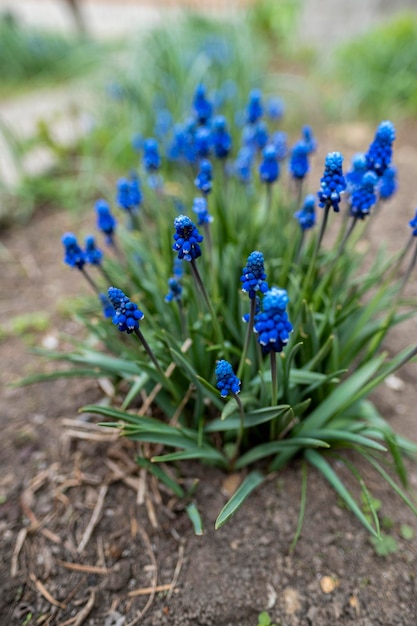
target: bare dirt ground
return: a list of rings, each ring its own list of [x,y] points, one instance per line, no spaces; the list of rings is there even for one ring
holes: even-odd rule
[[[9,385],[24,374],[53,367],[28,351],[31,345],[63,345],[59,331],[81,337],[81,329],[63,312],[63,303],[87,290],[80,278],[62,264],[61,235],[65,230],[90,231],[93,218],[40,209],[30,223],[1,233],[0,254],[1,273],[0,318],[4,333],[0,341],[1,383],[0,408],[1,439],[0,448],[0,624],[10,626],[32,625],[168,626],[257,626],[257,613],[266,609],[275,623],[290,626],[329,626],[335,624],[366,626],[414,626],[417,622],[417,540],[403,538],[402,525],[406,524],[417,533],[417,519],[366,466],[362,468],[375,497],[383,502],[381,513],[389,536],[396,540],[396,550],[384,558],[377,555],[366,532],[314,470],[309,475],[307,512],[301,537],[293,555],[288,550],[296,528],[302,475],[298,463],[275,475],[257,491],[229,524],[214,532],[214,521],[235,481],[221,472],[189,464],[182,467],[184,480],[200,479],[196,495],[206,533],[196,538],[181,503],[139,471],[134,462],[135,443],[120,441],[77,411],[83,404],[100,400],[104,393],[95,380],[61,380],[20,388]],[[408,224],[417,203],[417,126],[408,122],[399,129],[395,160],[400,172],[400,189],[396,200],[385,207],[370,230],[370,255],[384,240],[391,251],[400,248],[409,236]],[[398,391],[383,385],[374,398],[379,408],[399,431],[417,442],[416,403],[416,363],[401,370]],[[375,130],[364,125],[345,125],[317,132],[321,148],[309,187],[314,191],[326,152],[338,148],[348,156],[367,146]],[[391,334],[385,347],[392,352],[417,341],[417,321],[412,320]],[[13,316],[41,311],[48,315],[46,328],[13,331]],[[417,469],[414,462],[408,462],[411,490],[417,492]],[[409,287],[409,295],[417,295],[415,276]],[[348,485],[354,487],[350,475],[342,474]]]

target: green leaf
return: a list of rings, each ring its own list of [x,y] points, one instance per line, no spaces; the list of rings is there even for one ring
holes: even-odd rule
[[[132,385],[123,402],[121,407],[124,411],[129,405],[136,397],[143,387],[148,382],[149,378],[148,374],[145,373],[140,376],[135,377]]]
[[[254,447],[240,457],[235,464],[236,469],[241,469],[249,464],[261,459],[285,450],[294,448],[296,443],[300,447],[316,447],[328,448],[330,447],[328,443],[317,438],[301,437],[295,437],[297,438],[286,439],[264,443]]]
[[[414,537],[414,529],[410,526],[406,524],[402,524],[400,528],[400,533],[402,538],[407,541],[411,541]]]
[[[151,459],[152,462],[163,462],[196,459],[213,461],[227,467],[227,459],[219,451],[214,448],[202,447],[197,447],[194,449],[190,449],[183,451],[156,456]]]
[[[215,525],[215,529],[219,528],[227,522],[235,513],[254,489],[255,489],[264,482],[265,478],[259,471],[255,470],[246,476],[245,478],[234,494],[221,510],[217,518]]]
[[[352,398],[364,387],[367,382],[378,370],[383,362],[384,356],[378,357],[358,369],[355,373],[350,376],[333,391],[329,395],[302,423],[298,432],[303,435],[305,431],[320,429],[328,422],[330,418],[343,412],[343,409],[348,407],[352,402]]]
[[[257,426],[275,419],[281,416],[285,413],[292,410],[289,405],[277,405],[274,407],[267,407],[255,410],[245,414],[244,419],[244,426],[248,428]],[[236,416],[230,416],[227,420],[219,419],[213,421],[206,425],[205,432],[219,432],[238,429],[240,426],[240,418],[237,414]],[[237,409],[235,401],[234,402],[236,409]]]
[[[382,534],[379,538],[377,537],[371,537],[370,540],[372,544],[377,555],[384,557],[390,554],[396,553],[398,550],[398,545],[394,537],[386,534]]]
[[[191,521],[196,535],[200,536],[204,534],[203,526],[200,514],[196,505],[194,502],[187,505],[186,510],[188,516]]]
[[[185,498],[185,493],[181,486],[163,470],[161,466],[157,465],[153,465],[149,460],[139,456],[136,456],[136,463],[141,467],[146,470],[153,475],[164,484],[179,498]]]
[[[315,467],[326,478],[349,508],[356,516],[359,520],[372,535],[379,538],[379,535],[369,522],[352,496],[338,476],[336,474],[333,469],[323,457],[315,451],[310,449],[306,449],[304,454],[309,463]]]
[[[319,438],[325,441],[339,442],[342,444],[345,442],[351,442],[384,452],[388,451],[384,446],[362,435],[345,430],[339,429],[321,428],[323,429],[309,430],[304,435],[315,438]]]

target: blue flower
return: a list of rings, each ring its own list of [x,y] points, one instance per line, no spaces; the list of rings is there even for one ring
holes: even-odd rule
[[[239,151],[233,167],[235,173],[238,178],[242,183],[247,184],[251,183],[252,167],[254,155],[252,150],[248,147],[242,147]]]
[[[276,150],[274,146],[271,144],[264,149],[263,154],[263,159],[259,166],[259,172],[261,180],[267,184],[271,184],[275,182],[278,178],[279,174],[279,167]]]
[[[339,212],[341,199],[340,194],[346,189],[346,182],[342,170],[343,156],[338,152],[333,152],[326,155],[324,175],[321,179],[321,188],[318,192],[319,204],[320,207],[328,207],[332,206],[335,212]]]
[[[213,218],[208,211],[208,204],[206,198],[202,197],[198,197],[194,199],[193,206],[193,211],[197,214],[198,220],[197,225],[200,226],[213,222]]]
[[[257,122],[263,115],[262,96],[260,89],[253,89],[249,95],[249,101],[246,110],[246,119],[248,123],[253,124]]]
[[[95,239],[93,235],[90,235],[85,238],[85,253],[84,251],[85,260],[88,264],[95,265],[100,265],[103,257],[103,253],[100,249],[96,247]]]
[[[206,126],[199,126],[196,130],[194,137],[195,145],[195,149],[196,153],[199,158],[207,158],[210,154],[213,140],[212,139],[212,134],[210,128]]]
[[[277,352],[281,352],[289,340],[289,336],[293,329],[292,325],[288,318],[286,310],[286,306],[289,300],[286,290],[275,287],[272,287],[264,296],[262,303],[263,311],[255,316],[254,332],[258,334],[258,341],[262,348],[264,354],[268,354],[272,351]]]
[[[197,188],[201,190],[203,193],[207,194],[211,191],[212,187],[212,166],[209,160],[203,159],[200,163],[199,171],[196,178],[194,182]]]
[[[309,163],[308,158],[309,150],[307,145],[303,142],[299,140],[292,149],[290,159],[289,166],[289,170],[291,174],[294,178],[302,181],[307,174],[309,170]]]
[[[258,290],[262,293],[266,293],[268,289],[268,285],[265,281],[266,275],[264,265],[264,258],[262,253],[258,251],[253,251],[248,257],[246,266],[242,269],[242,274],[240,279],[242,283],[242,291],[248,293],[251,299],[255,298]]]
[[[117,222],[113,215],[111,213],[110,208],[107,202],[103,199],[99,199],[95,204],[95,208],[97,216],[97,220],[96,224],[98,229],[105,234],[106,238],[106,243],[110,244],[113,242],[113,238]]]
[[[278,97],[271,97],[267,100],[266,107],[266,114],[270,120],[275,122],[280,120],[284,116],[285,107],[284,103],[282,99]]]
[[[213,124],[212,140],[214,151],[215,156],[220,159],[225,159],[229,154],[231,149],[232,141],[231,136],[227,129],[227,125],[225,117],[220,115],[215,117]]]
[[[412,229],[413,230],[412,235],[415,237],[417,237],[417,208],[413,219],[409,221],[409,225]]]
[[[122,178],[117,181],[117,192],[116,201],[121,208],[129,212],[138,208],[142,200],[142,196],[138,179],[136,176],[130,179]]]
[[[307,125],[305,125],[302,129],[302,140],[304,144],[305,144],[308,152],[308,154],[310,154],[316,151],[317,147],[317,142],[315,138],[314,137],[311,127]]]
[[[211,118],[213,109],[211,102],[207,99],[206,94],[206,89],[203,84],[199,84],[195,92],[194,96],[193,105],[193,109],[199,124],[204,124]]]
[[[271,142],[274,146],[276,150],[278,162],[282,160],[286,157],[288,152],[287,141],[287,134],[282,131],[276,131],[271,137]]]
[[[178,280],[180,280],[184,274],[183,265],[183,261],[175,257],[173,265],[173,276]]]
[[[199,244],[204,240],[203,236],[199,233],[197,228],[191,220],[190,218],[184,215],[179,215],[174,221],[175,232],[174,237],[175,242],[173,246],[174,251],[178,252],[178,258],[183,259],[187,261],[191,261],[201,256],[201,249]]]
[[[182,286],[179,280],[175,277],[171,277],[168,280],[169,293],[165,297],[165,302],[169,303],[173,301],[180,301],[182,297]]]
[[[316,220],[315,209],[315,196],[312,194],[308,194],[305,198],[302,206],[300,210],[295,213],[294,216],[297,219],[300,226],[303,231],[307,230],[311,228],[315,225]]]
[[[99,296],[100,301],[102,306],[103,314],[106,319],[109,318],[113,318],[116,312],[113,306],[108,298],[104,293],[100,293]]]
[[[380,179],[379,192],[380,199],[387,200],[393,196],[397,189],[397,179],[396,181],[397,174],[397,170],[395,166],[390,166],[385,169],[385,171]]]
[[[158,149],[158,144],[154,138],[149,138],[144,141],[143,146],[144,153],[143,154],[143,165],[147,173],[151,174],[157,171],[160,167],[161,161]]]
[[[262,120],[254,124],[247,124],[244,128],[242,134],[242,144],[250,148],[254,152],[258,150],[262,150],[267,145],[268,141],[268,129],[266,125]]]
[[[128,298],[122,290],[111,286],[108,290],[108,298],[115,311],[112,321],[112,323],[118,326],[119,331],[130,334],[139,328],[139,321],[144,318],[143,312],[138,309],[137,305]]]
[[[371,208],[376,202],[375,186],[378,184],[378,176],[372,171],[368,171],[363,177],[361,184],[355,187],[351,195],[350,204],[350,215],[363,220],[369,213]]]
[[[346,174],[346,180],[349,186],[349,192],[357,185],[361,184],[363,177],[367,170],[367,159],[365,154],[359,152],[354,155],[351,162],[352,166],[351,170]]]
[[[76,237],[73,233],[65,233],[61,240],[64,246],[65,250],[64,262],[71,267],[76,267],[81,270],[85,264],[86,261],[84,252],[78,244]]]
[[[227,360],[218,360],[215,369],[216,381],[216,386],[220,393],[221,397],[225,398],[230,394],[239,394],[241,382],[235,374],[234,374],[232,366]]]
[[[389,121],[383,121],[380,124],[375,135],[374,141],[372,142],[366,155],[367,163],[367,169],[373,170],[378,176],[382,176],[386,168],[390,165],[392,156],[392,144],[395,139],[396,134],[394,125]]]

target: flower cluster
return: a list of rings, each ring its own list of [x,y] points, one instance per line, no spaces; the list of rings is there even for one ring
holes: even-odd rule
[[[193,108],[194,112],[199,124],[204,124],[210,119],[213,110],[213,106],[209,100],[207,99],[205,86],[203,84],[199,84],[195,92],[193,103]]]
[[[200,226],[211,223],[213,219],[208,210],[208,205],[206,197],[196,197],[194,200],[192,209],[196,214],[198,218],[197,226]]]
[[[220,159],[224,159],[228,157],[232,146],[232,139],[230,133],[228,132],[226,120],[224,116],[218,116],[213,120],[213,125],[212,142],[215,156]]]
[[[197,188],[205,194],[208,194],[212,189],[212,166],[209,160],[203,159],[200,163],[199,171],[194,181]]]
[[[178,252],[178,259],[183,259],[187,261],[191,261],[201,256],[201,249],[199,244],[203,241],[204,237],[199,233],[197,228],[191,220],[190,218],[184,215],[179,215],[174,221],[175,232],[174,237],[175,242],[173,245],[173,250]]]
[[[97,229],[104,233],[106,240],[107,244],[112,244],[117,222],[113,215],[112,216],[110,208],[106,200],[101,199],[96,202],[95,206],[97,217]]]
[[[409,221],[409,225],[412,229],[412,233],[413,237],[417,237],[417,208],[413,219]]]
[[[309,147],[302,141],[298,141],[292,149],[289,164],[289,170],[293,178],[299,180],[303,180],[309,171],[309,160],[308,162]]]
[[[81,270],[84,266],[86,262],[85,254],[79,245],[76,236],[72,233],[65,233],[61,240],[64,246],[65,252],[64,258],[64,262],[71,267],[76,267]]]
[[[95,238],[93,235],[90,235],[85,238],[85,260],[88,264],[95,265],[100,265],[102,261],[103,255],[103,251],[97,248]]]
[[[302,206],[300,210],[295,213],[294,216],[297,220],[303,232],[304,231],[310,229],[314,226],[316,222],[315,205],[315,196],[312,194],[308,194],[305,198]]]
[[[160,169],[161,159],[159,154],[158,145],[155,139],[149,138],[144,141],[143,148],[143,165],[146,171],[150,174],[154,173]]]
[[[286,306],[289,300],[286,290],[275,287],[266,292],[262,301],[262,311],[255,316],[254,332],[258,334],[258,341],[262,347],[263,352],[267,354],[272,351],[277,352],[281,352],[289,340],[289,336],[293,329],[292,325],[288,318],[286,310]]]
[[[355,187],[351,195],[350,202],[350,215],[354,217],[362,220],[369,214],[371,207],[375,204],[377,199],[375,191],[375,188],[378,182],[378,176],[372,171],[368,171],[363,177],[362,182]]]
[[[379,192],[379,197],[383,200],[387,200],[391,198],[395,193],[397,189],[397,171],[396,167],[392,165],[386,168],[380,179]]]
[[[182,291],[183,289],[179,279],[175,277],[168,278],[168,286],[169,290],[167,295],[165,297],[165,302],[169,303],[174,301],[179,302],[182,298]]]
[[[215,373],[217,382],[216,381],[216,385],[220,392],[221,397],[226,397],[230,394],[237,394],[240,392],[240,388],[241,382],[238,377],[234,374],[233,369],[231,365],[228,361],[224,360],[219,360],[216,365]]]
[[[266,281],[265,282],[266,276],[264,265],[264,258],[262,253],[258,251],[253,251],[248,257],[246,266],[242,269],[242,274],[240,279],[242,283],[242,291],[248,293],[250,299],[256,298],[256,292],[266,293],[268,289],[268,285]]]
[[[272,184],[278,179],[279,175],[279,165],[277,157],[277,153],[274,145],[270,144],[264,149],[263,154],[263,159],[259,166],[259,171],[260,177],[262,181],[268,184]]]
[[[346,189],[346,182],[342,170],[343,156],[338,152],[332,152],[327,155],[325,162],[325,169],[323,177],[321,179],[321,188],[318,193],[319,202],[319,206],[323,208],[332,206],[335,212],[340,212],[341,193]]]
[[[140,205],[142,201],[142,195],[139,184],[139,180],[135,174],[133,174],[130,179],[122,178],[117,182],[117,195],[116,199],[119,206],[126,211],[136,210]]]
[[[108,298],[115,311],[112,321],[114,324],[118,326],[118,330],[130,334],[139,328],[139,321],[144,318],[143,312],[138,309],[137,305],[128,298],[122,290],[114,287],[109,287],[108,292]]]
[[[391,164],[392,152],[392,144],[396,136],[394,124],[389,121],[383,121],[379,126],[375,135],[374,141],[372,142],[366,155],[367,165],[367,169],[372,170],[379,176],[382,176],[387,167]]]

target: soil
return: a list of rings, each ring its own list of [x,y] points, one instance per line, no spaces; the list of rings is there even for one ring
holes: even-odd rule
[[[65,231],[89,232],[91,219],[57,211],[38,211],[29,224],[15,227],[1,235],[0,254],[1,269],[0,318],[4,332],[0,341],[1,377],[0,416],[2,433],[0,450],[0,625],[26,625],[177,626],[256,626],[258,613],[267,610],[274,623],[289,626],[309,625],[414,626],[417,622],[417,543],[404,537],[404,523],[417,533],[417,519],[369,469],[358,461],[375,498],[382,500],[381,518],[397,546],[387,557],[378,556],[366,532],[315,471],[309,471],[307,508],[302,534],[294,552],[289,550],[297,525],[301,487],[301,466],[296,462],[265,482],[227,525],[214,532],[214,520],[238,478],[190,463],[181,467],[184,481],[199,480],[196,496],[206,533],[195,537],[182,503],[140,471],[134,462],[135,443],[115,439],[113,433],[98,427],[92,416],[78,415],[79,406],[102,399],[107,381],[57,380],[21,388],[9,384],[29,373],[58,367],[28,351],[34,345],[65,347],[60,332],[82,337],[80,327],[64,312],[70,299],[87,292],[87,287],[61,263],[61,234]],[[400,175],[400,190],[394,203],[387,205],[368,233],[372,252],[385,240],[390,250],[399,249],[409,235],[407,225],[416,204],[417,126],[409,122],[400,126],[395,159]],[[381,412],[399,432],[417,442],[416,406],[416,363],[401,369],[394,386],[383,385],[373,397]],[[324,129],[319,133],[320,149],[310,186],[319,178],[325,153],[336,147],[349,156],[368,145],[374,130],[366,125],[348,125]],[[392,332],[385,344],[390,353],[416,341],[417,320],[412,320]],[[47,327],[17,332],[12,323],[14,316],[42,311],[47,314]],[[417,467],[408,462],[411,490],[417,490]],[[351,476],[338,467],[347,485],[354,489]],[[417,295],[416,281],[408,287],[410,295]]]

